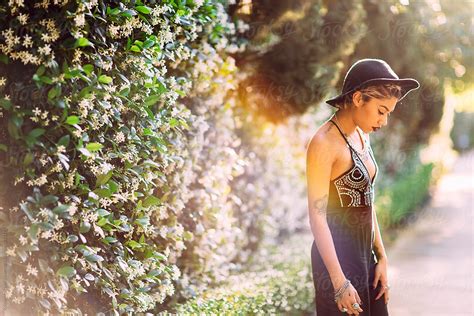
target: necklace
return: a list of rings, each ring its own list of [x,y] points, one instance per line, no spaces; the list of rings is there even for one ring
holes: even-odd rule
[[[363,147],[362,151],[359,151],[356,147],[354,143],[350,137],[343,131],[337,118],[337,115],[335,114],[333,115],[336,120],[337,123],[343,134],[347,140],[350,144],[353,149],[357,152],[363,161],[365,161],[367,160],[369,156],[367,144],[364,139],[363,143]]]

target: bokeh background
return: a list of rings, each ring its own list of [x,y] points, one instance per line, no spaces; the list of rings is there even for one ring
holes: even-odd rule
[[[314,292],[308,253],[313,237],[308,224],[305,169],[306,147],[316,128],[335,111],[323,101],[339,93],[344,75],[352,63],[361,58],[384,58],[400,76],[416,78],[422,86],[398,104],[386,127],[370,136],[380,171],[376,185],[376,208],[386,248],[396,241],[405,226],[419,219],[418,212],[429,203],[441,178],[449,173],[458,156],[468,154],[474,146],[473,105],[473,2],[436,0],[266,1],[171,0],[157,1],[11,1],[0,4],[0,176],[1,244],[0,309],[7,315],[54,314],[169,314],[280,314],[305,315],[314,312]]]

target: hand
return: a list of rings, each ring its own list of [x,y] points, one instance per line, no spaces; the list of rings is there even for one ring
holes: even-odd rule
[[[347,313],[350,315],[359,315],[359,313],[364,311],[359,307],[358,309],[355,309],[352,305],[357,302],[360,305],[362,305],[362,302],[356,290],[351,283],[349,285],[344,292],[337,302],[338,309],[342,311],[344,307],[347,309]]]
[[[372,283],[374,290],[377,286],[377,284],[380,280],[381,284],[381,289],[379,293],[377,295],[375,299],[379,299],[383,294],[385,298],[385,304],[387,304],[389,299],[388,277],[387,274],[387,266],[388,264],[386,258],[382,258],[380,259],[379,259],[375,267],[375,276],[373,284]]]

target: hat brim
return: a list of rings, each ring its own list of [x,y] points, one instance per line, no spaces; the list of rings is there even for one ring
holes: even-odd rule
[[[411,78],[398,79],[388,78],[379,78],[375,79],[371,79],[364,82],[358,86],[343,94],[341,94],[333,98],[324,101],[332,106],[336,106],[340,102],[342,101],[345,96],[363,87],[371,85],[375,85],[381,83],[393,83],[401,86],[401,96],[397,102],[403,99],[410,91],[418,89],[420,86],[419,82],[415,79]]]

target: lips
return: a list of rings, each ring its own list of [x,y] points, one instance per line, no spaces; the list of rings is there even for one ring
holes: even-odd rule
[[[381,128],[379,127],[372,127],[372,129],[374,132],[378,130],[379,129]]]

